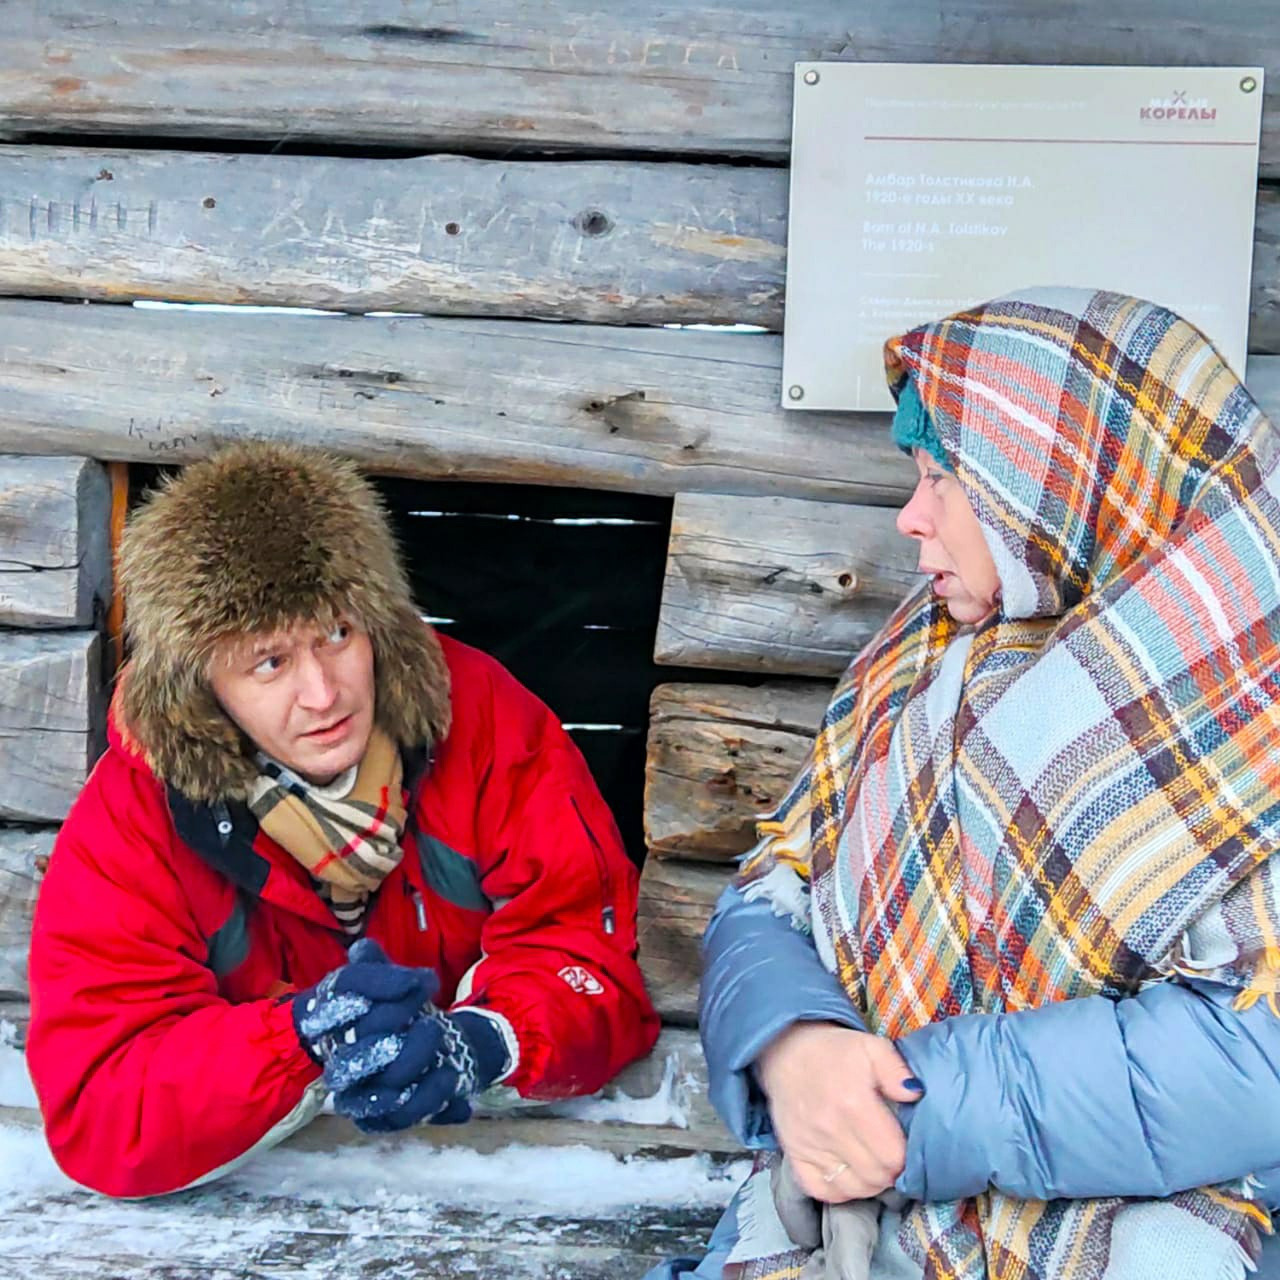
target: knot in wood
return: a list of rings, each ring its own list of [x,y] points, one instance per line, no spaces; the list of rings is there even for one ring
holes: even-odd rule
[[[612,229],[613,223],[603,211],[596,209],[588,209],[580,212],[573,221],[573,225],[584,235],[590,237],[599,237],[605,235]]]
[[[857,590],[859,585],[856,574],[846,571],[839,575],[837,581],[841,589],[851,593]]]

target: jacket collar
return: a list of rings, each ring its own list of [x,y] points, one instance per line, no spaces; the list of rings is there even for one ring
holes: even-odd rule
[[[310,883],[301,865],[263,832],[248,806],[241,801],[221,801],[208,805],[191,799],[170,784],[166,786],[168,805],[177,836],[209,866],[251,897],[264,899],[336,931],[340,927]],[[405,784],[410,796],[409,813],[406,835],[415,830],[415,799],[430,770],[434,757],[427,745],[403,750]]]

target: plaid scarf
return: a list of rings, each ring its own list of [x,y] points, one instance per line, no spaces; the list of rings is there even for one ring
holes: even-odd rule
[[[317,884],[317,890],[347,934],[360,935],[371,897],[402,858],[400,839],[407,818],[402,788],[403,768],[398,748],[382,730],[375,728],[350,788],[341,796],[332,793],[340,788],[315,787],[274,761],[261,757],[262,772],[250,792],[249,805],[263,830],[306,868]]]
[[[1274,428],[1199,331],[1160,307],[1112,294],[1054,288],[1011,297],[915,330],[885,347],[891,385],[913,379],[992,547],[1003,589],[999,610],[976,628],[959,628],[926,588],[908,597],[840,681],[808,763],[744,862],[738,883],[804,928],[874,1033],[894,1037],[961,1013],[1026,1010],[1095,993],[1119,999],[1181,974],[1234,987],[1240,1008],[1262,999],[1280,1012],[1280,751],[1280,453]],[[1023,1202],[993,1189],[975,1201],[847,1208],[880,1214],[880,1254],[938,1280],[1122,1280],[1150,1274],[1110,1257],[1118,1221],[1147,1246],[1146,1257],[1199,1257],[1188,1275],[1242,1275],[1271,1222],[1243,1181],[1148,1203],[1132,1200]],[[763,1197],[746,1195],[755,1216],[724,1274],[737,1280],[810,1276],[808,1249],[781,1249]],[[1196,1254],[1205,1233],[1194,1219],[1217,1228],[1220,1251]]]

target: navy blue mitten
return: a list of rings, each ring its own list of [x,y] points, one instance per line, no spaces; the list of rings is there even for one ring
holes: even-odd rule
[[[450,1013],[421,1013],[405,1031],[361,1037],[355,1043],[339,1045],[325,1067],[326,1082],[334,1094],[335,1111],[350,1117],[364,1132],[392,1132],[426,1121],[435,1124],[463,1123],[471,1117],[471,1099],[492,1084],[508,1067],[508,1049],[498,1026],[487,1016],[465,1009]]]
[[[438,980],[432,970],[392,964],[377,942],[361,938],[349,950],[347,963],[331,972],[317,984],[294,995],[292,1007],[293,1019],[299,1041],[316,1062],[324,1066],[341,1044],[352,1045],[363,1038],[407,1030],[438,990]]]

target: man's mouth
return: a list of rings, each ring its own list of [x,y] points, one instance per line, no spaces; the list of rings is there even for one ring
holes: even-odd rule
[[[314,741],[322,741],[337,737],[344,731],[351,719],[350,714],[321,728],[307,732],[303,736]]]

